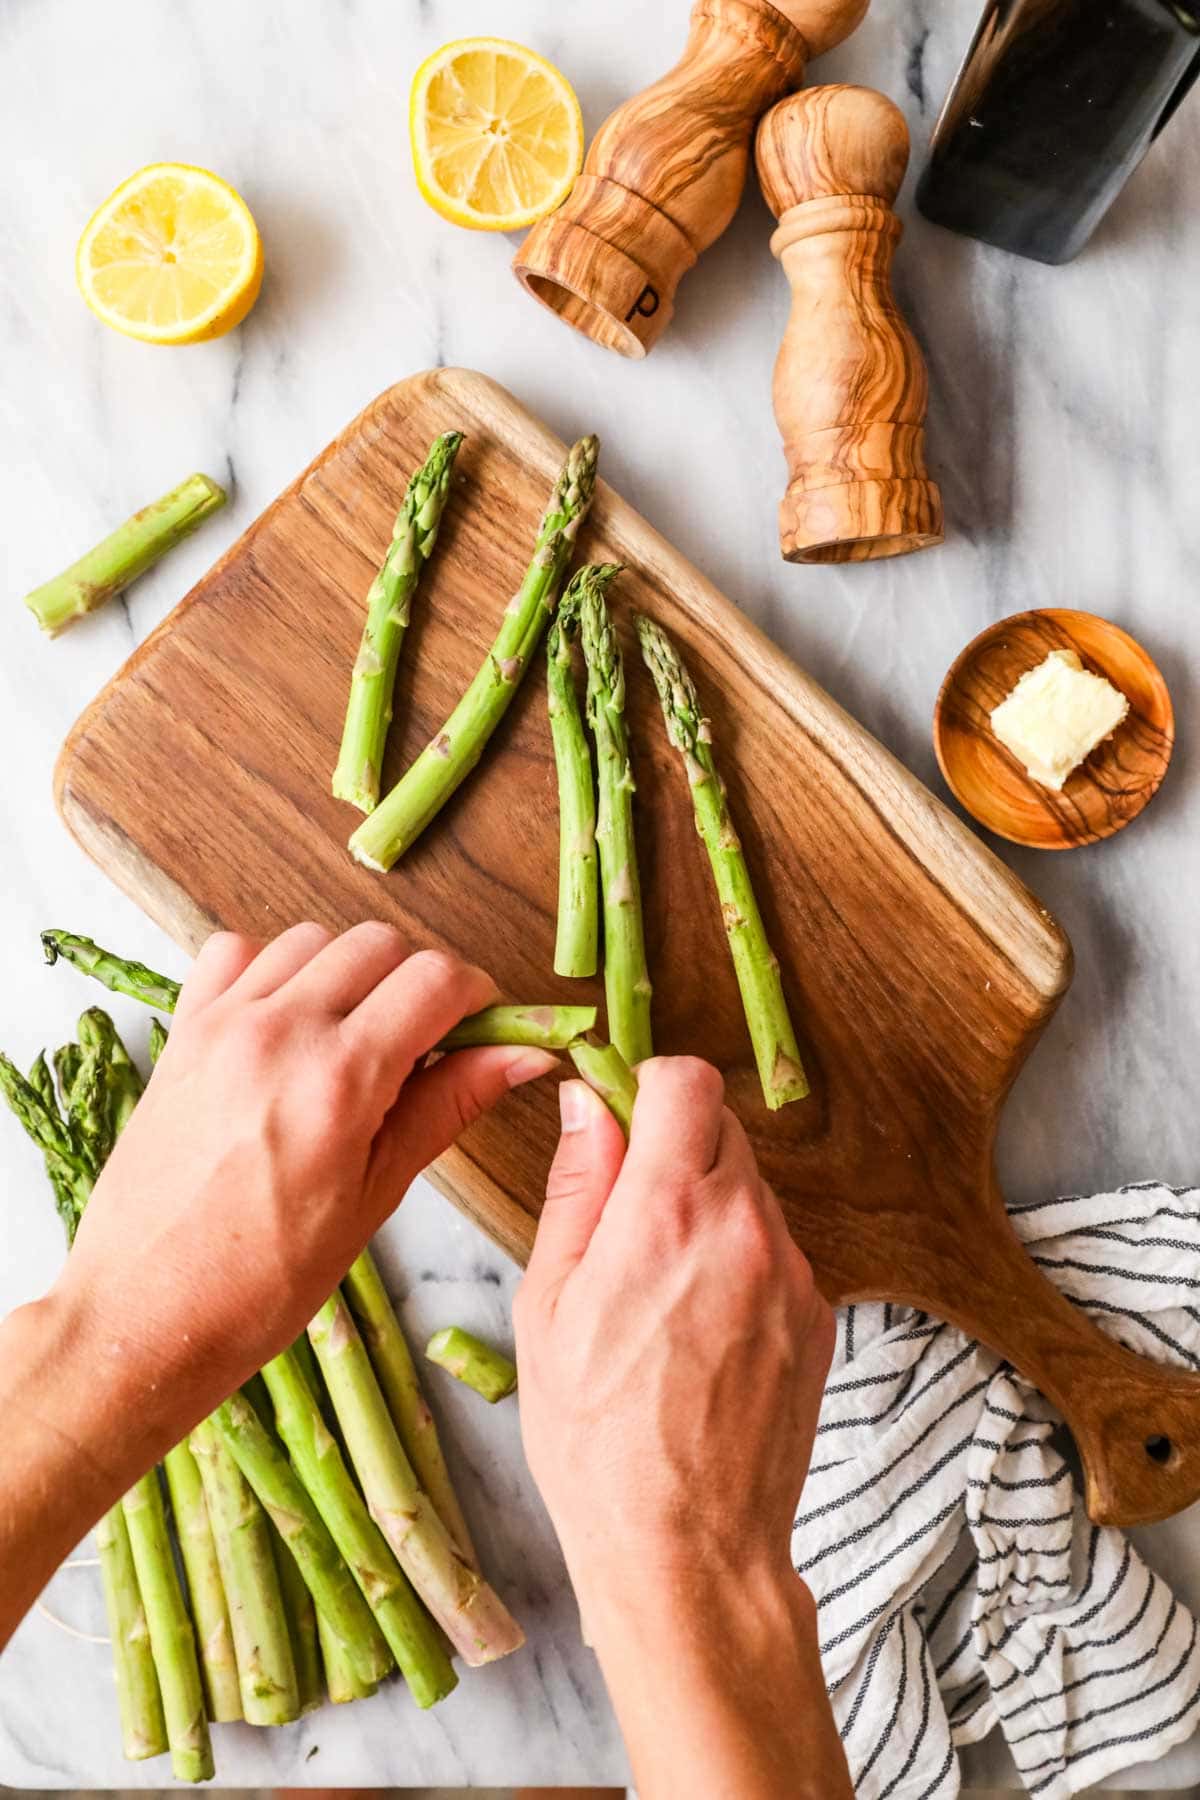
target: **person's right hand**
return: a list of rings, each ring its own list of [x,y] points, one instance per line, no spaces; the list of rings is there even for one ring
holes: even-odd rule
[[[687,1057],[642,1064],[629,1145],[601,1102],[579,1081],[561,1087],[563,1130],[534,1249],[515,1307],[522,1427],[528,1461],[559,1535],[588,1633],[600,1656],[643,1794],[705,1793],[706,1799],[849,1794],[845,1766],[823,1691],[811,1597],[791,1568],[789,1542],[834,1342],[834,1319],[757,1168],[746,1134],[723,1104],[723,1083],[711,1066]]]
[[[760,1558],[777,1565],[786,1554],[834,1341],[833,1317],[758,1170],[745,1132],[723,1103],[723,1083],[711,1065],[689,1058],[657,1059],[642,1066],[628,1152],[616,1121],[583,1082],[562,1085],[563,1132],[533,1253],[516,1305],[522,1422],[529,1464],[555,1521],[572,1574],[583,1593],[614,1575],[680,1565],[741,1567]]]

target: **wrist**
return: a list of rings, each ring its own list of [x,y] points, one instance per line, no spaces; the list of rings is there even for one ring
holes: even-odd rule
[[[679,1792],[703,1792],[713,1800],[841,1800],[851,1792],[820,1666],[815,1601],[784,1557],[746,1561],[742,1566],[677,1564],[643,1580],[641,1569],[626,1570],[621,1580],[585,1582],[580,1597],[584,1627],[599,1657],[644,1800],[667,1800]]]
[[[4,1412],[21,1420],[23,1431],[40,1436],[46,1453],[64,1459],[75,1487],[97,1497],[96,1516],[157,1459],[164,1447],[156,1428],[155,1383],[121,1345],[109,1342],[84,1297],[61,1279],[49,1293],[13,1313],[3,1324]]]
[[[619,1655],[627,1646],[650,1648],[671,1644],[673,1653],[704,1663],[712,1653],[722,1661],[732,1640],[751,1659],[775,1654],[781,1635],[816,1656],[816,1610],[812,1595],[785,1556],[748,1558],[741,1562],[712,1558],[666,1558],[604,1573],[599,1567],[581,1574],[576,1590],[590,1640],[603,1659],[606,1648]]]

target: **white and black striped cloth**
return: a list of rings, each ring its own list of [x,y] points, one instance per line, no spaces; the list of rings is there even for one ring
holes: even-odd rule
[[[960,1788],[956,1749],[1001,1727],[1027,1790],[1042,1800],[1062,1800],[1108,1775],[1162,1754],[1200,1723],[1200,1647],[1195,1619],[1117,1530],[1090,1525],[1062,1455],[1055,1413],[1006,1363],[950,1326],[896,1306],[849,1307],[839,1318],[838,1346],[793,1541],[794,1562],[818,1599],[824,1670],[860,1800],[952,1800]],[[1013,1221],[1036,1263],[1107,1330],[1146,1355],[1200,1369],[1200,1192],[1143,1183],[1108,1195],[1050,1201],[1014,1209]]]

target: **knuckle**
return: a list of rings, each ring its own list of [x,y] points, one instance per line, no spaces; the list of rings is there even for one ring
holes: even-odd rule
[[[409,972],[431,985],[442,986],[455,982],[465,973],[466,966],[459,957],[444,949],[436,947],[417,951],[409,960]]]
[[[738,1266],[743,1275],[758,1283],[779,1274],[775,1235],[761,1210],[750,1201],[748,1196],[738,1195],[731,1213],[731,1235]]]
[[[386,921],[376,919],[361,922],[349,928],[343,935],[357,947],[371,947],[377,945],[385,949],[391,949],[399,956],[406,956],[408,948],[407,941],[397,927]]]

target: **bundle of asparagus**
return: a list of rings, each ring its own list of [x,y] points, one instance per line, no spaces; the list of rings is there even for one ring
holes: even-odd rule
[[[518,1649],[523,1634],[482,1576],[409,1349],[369,1251],[364,1251],[312,1326],[310,1335],[279,1356],[167,1455],[162,1473],[149,1472],[98,1527],[97,1540],[114,1654],[125,1753],[135,1759],[170,1750],[176,1776],[199,1781],[214,1773],[208,1722],[237,1718],[261,1725],[286,1723],[320,1701],[323,1679],[335,1702],[366,1697],[397,1664],[419,1706],[432,1706],[457,1685],[442,1628],[470,1666]],[[0,1089],[40,1150],[70,1242],[104,1161],[142,1093],[143,1081],[107,1013],[92,1008],[80,1019],[78,1039],[55,1054],[55,1075],[40,1055],[27,1078],[0,1055]],[[49,962],[62,957],[115,991],[173,1011],[179,984],[72,933],[47,931],[42,942]],[[594,1008],[495,1008],[462,1027],[468,1042],[567,1042],[574,1030],[594,1023]],[[157,1018],[150,1033],[155,1061],[167,1039]],[[180,1583],[172,1546],[172,1527],[187,1582]]]

